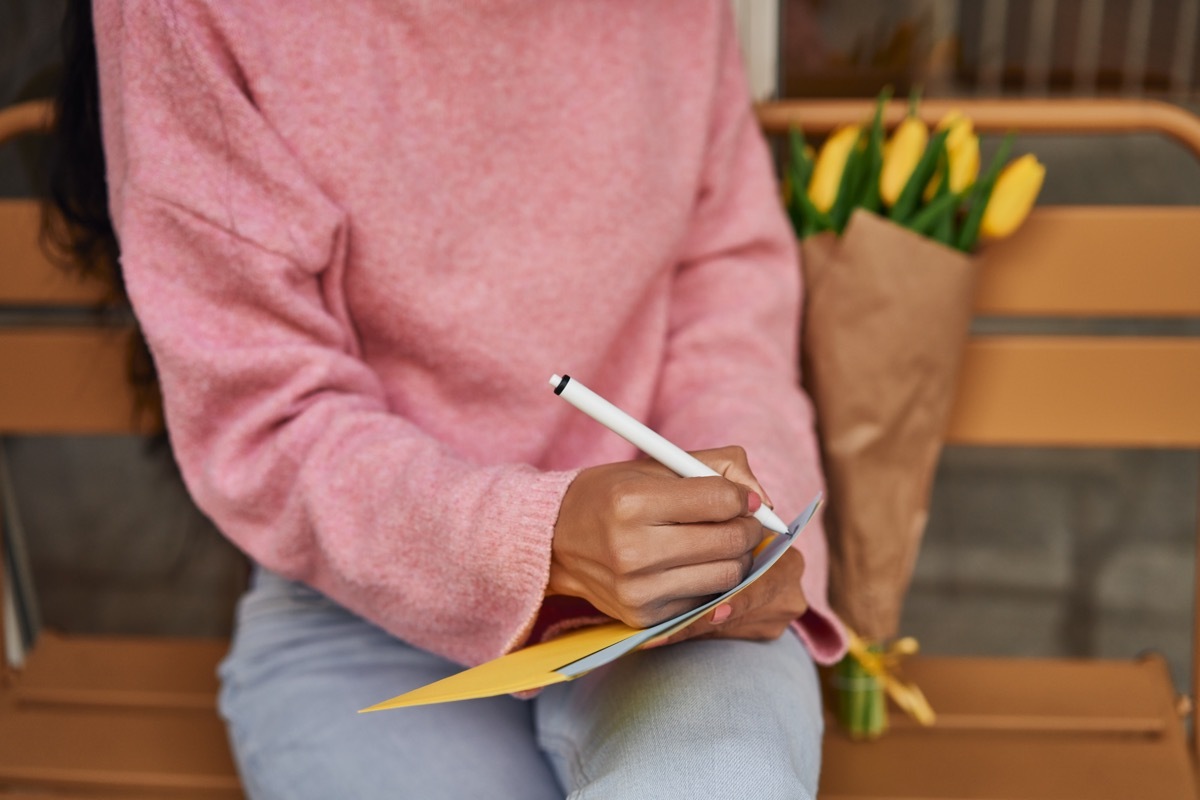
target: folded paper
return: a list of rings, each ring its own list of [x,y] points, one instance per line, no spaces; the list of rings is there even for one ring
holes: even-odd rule
[[[734,588],[696,608],[646,629],[638,629],[616,622],[574,630],[546,642],[527,647],[364,709],[360,713],[509,694],[540,688],[573,679],[638,649],[672,635],[698,620],[714,607],[734,596],[766,573],[790,547],[820,506],[822,498],[818,495],[790,525],[788,535],[774,535],[756,555],[750,573]]]

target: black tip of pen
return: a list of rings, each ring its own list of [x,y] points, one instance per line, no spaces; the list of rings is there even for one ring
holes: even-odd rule
[[[560,395],[567,385],[570,379],[570,375],[564,375],[554,390],[555,395]]]

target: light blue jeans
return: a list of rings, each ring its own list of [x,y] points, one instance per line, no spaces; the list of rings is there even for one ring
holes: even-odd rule
[[[816,797],[822,729],[819,692],[814,666],[802,644],[790,632],[776,642],[694,641],[636,653],[571,682],[549,687],[530,702],[504,697],[358,715],[357,710],[458,671],[458,666],[398,640],[308,588],[260,569],[239,607],[235,645],[221,667],[221,705],[247,794],[254,799],[409,798],[517,798],[531,800],[574,798],[774,798],[798,800]]]

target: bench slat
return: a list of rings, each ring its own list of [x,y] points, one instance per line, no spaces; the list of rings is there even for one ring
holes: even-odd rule
[[[1003,659],[918,656],[905,661],[904,673],[922,687],[939,716],[934,728],[922,728],[896,712],[892,714],[893,729],[880,741],[851,743],[830,719],[826,733],[820,797],[836,800],[896,799],[929,800],[1111,800],[1133,797],[1161,800],[1196,796],[1195,778],[1184,752],[1184,733],[1166,663],[1157,655],[1138,660]]]
[[[92,712],[48,710],[16,710],[7,702],[0,709],[0,787],[11,786],[27,789],[57,788],[165,798],[238,798],[243,797],[222,721],[213,712]]]
[[[1149,737],[990,731],[921,731],[897,728],[878,741],[857,744],[839,735],[826,736],[819,797],[823,800],[1044,800],[1175,800],[1197,796],[1187,759],[1181,757],[1182,744]]]
[[[2,258],[5,279],[0,282],[0,304],[17,305],[46,305],[93,306],[105,299],[106,287],[98,281],[87,280],[69,275],[49,262],[41,248],[37,234],[40,224],[40,206],[37,201],[25,199],[0,199],[0,242],[5,243]]]
[[[1002,316],[1128,317],[1200,317],[1200,270],[1194,269],[1194,254],[1200,251],[1200,207],[1118,207],[1060,206],[1036,208],[1019,235],[983,248],[976,312],[980,314]],[[94,305],[104,298],[106,289],[99,281],[74,278],[48,262],[36,239],[19,233],[37,229],[40,211],[36,201],[0,199],[0,240],[13,243],[5,255],[6,280],[0,286],[0,305]]]
[[[4,375],[4,389],[0,394],[0,433],[38,434],[43,433],[129,433],[139,430],[134,393],[126,377],[130,330],[118,328],[64,328],[46,329],[22,328],[0,329],[0,375]],[[141,430],[145,432],[154,426],[147,420]]]
[[[1130,733],[1163,736],[1170,725],[1182,730],[1174,706],[1169,672],[1163,659],[1154,656],[1139,660],[1104,660],[917,656],[904,661],[903,674],[921,688],[937,713],[937,730],[1048,731],[1086,733]],[[892,714],[894,727],[913,727],[918,724],[905,714]]]
[[[1196,269],[1200,246],[1200,207],[1079,207],[1065,206],[1037,208],[1016,236],[986,246],[982,251],[975,313],[996,316],[1200,318],[1200,269]]]
[[[228,640],[161,637],[65,636],[43,631],[13,689],[19,707],[107,707],[214,710],[218,685],[216,667],[229,648]]]
[[[947,437],[949,444],[974,445],[1192,448],[1200,445],[1200,414],[1196,414],[1196,398],[1200,396],[1200,339],[1170,338],[996,336],[975,338],[968,345]]]

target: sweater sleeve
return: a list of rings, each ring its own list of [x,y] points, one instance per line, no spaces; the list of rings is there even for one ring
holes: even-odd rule
[[[216,25],[188,3],[96,0],[95,13],[110,199],[128,291],[159,370],[169,434],[186,483],[201,508],[251,557],[271,570],[307,583],[401,638],[467,665],[491,659],[521,643],[540,606],[548,575],[550,547],[558,506],[574,472],[542,472],[520,465],[484,466],[470,463],[388,408],[381,381],[363,359],[342,290],[349,236],[347,216],[324,192],[256,108]]]
[[[656,424],[664,435],[692,449],[737,444],[746,450],[752,469],[786,522],[823,487],[811,404],[799,385],[798,337],[802,291],[796,242],[782,211],[766,145],[754,116],[730,14],[725,8],[706,159],[695,207],[673,286],[668,350],[656,402]],[[844,633],[827,600],[827,547],[819,517],[812,522],[797,545],[807,561],[803,584],[810,608],[797,627],[817,660],[829,664],[844,653]]]

